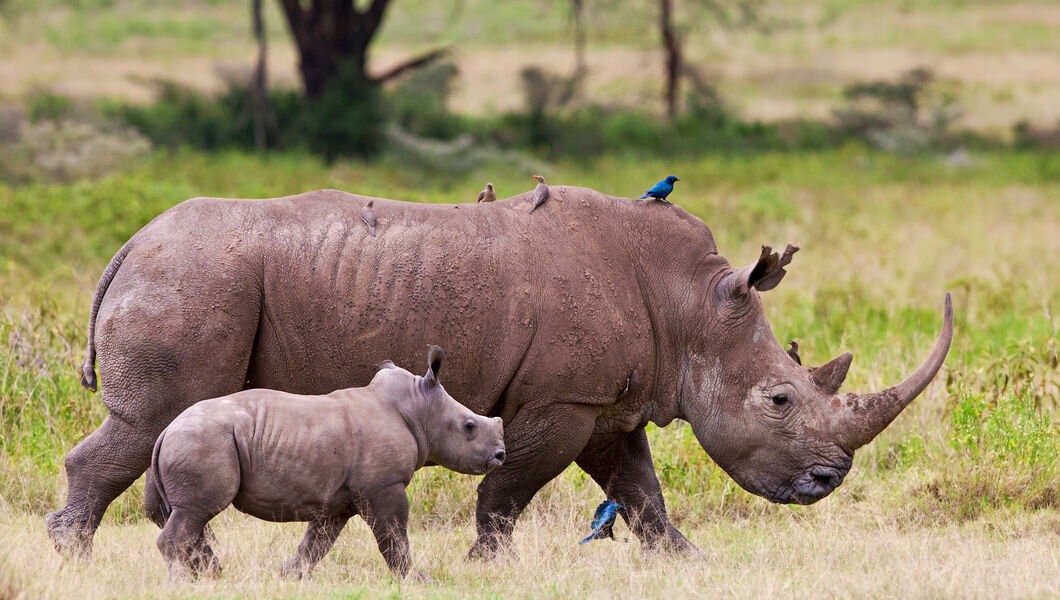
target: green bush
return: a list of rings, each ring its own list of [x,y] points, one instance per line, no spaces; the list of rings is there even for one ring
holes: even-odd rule
[[[460,71],[452,62],[442,62],[429,65],[414,71],[401,82],[388,96],[388,118],[410,133],[421,137],[448,140],[456,137],[463,132],[465,126],[460,118],[449,111],[448,101],[452,91],[453,81]]]
[[[308,149],[330,161],[340,156],[353,156],[361,158],[369,158],[377,154],[384,146],[384,117],[381,99],[378,87],[362,79],[351,71],[342,74],[330,83],[320,97],[306,102],[301,121],[305,144]]]
[[[271,115],[267,138],[268,146],[274,148],[309,150],[331,160],[341,156],[368,158],[377,154],[384,145],[384,117],[380,93],[376,86],[351,75],[341,75],[319,97],[307,100],[295,89],[269,92]],[[215,151],[227,148],[254,148],[253,120],[249,89],[243,85],[233,85],[219,96],[212,96],[173,82],[158,81],[158,100],[146,106],[119,104],[104,105],[104,112],[137,129],[157,146],[172,149],[187,146],[202,150]]]

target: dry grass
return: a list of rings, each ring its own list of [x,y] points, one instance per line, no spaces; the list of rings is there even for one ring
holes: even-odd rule
[[[691,528],[686,532],[705,552],[701,559],[677,559],[644,555],[636,543],[575,544],[589,516],[565,507],[536,505],[517,527],[514,555],[488,563],[463,559],[474,531],[465,523],[437,528],[414,518],[410,533],[416,566],[436,580],[427,584],[397,582],[388,573],[365,524],[354,520],[308,582],[295,584],[276,577],[277,566],[293,551],[303,533],[300,524],[271,525],[229,510],[215,521],[224,573],[220,579],[193,583],[171,583],[153,542],[158,530],[148,522],[135,525],[105,524],[96,536],[94,561],[87,563],[64,562],[53,551],[38,516],[0,511],[0,534],[6,542],[0,561],[8,569],[7,578],[26,598],[335,597],[554,597],[558,598],[793,597],[1012,598],[1053,597],[1060,588],[1060,514],[1054,510],[941,527],[905,528],[887,518],[877,505],[840,499],[824,501],[810,512],[787,508],[752,520],[724,520]],[[621,524],[617,534],[629,535]]]

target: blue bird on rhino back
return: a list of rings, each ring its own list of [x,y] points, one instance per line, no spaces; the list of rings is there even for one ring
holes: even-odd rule
[[[595,539],[602,539],[609,538],[614,540],[613,527],[619,512],[624,507],[606,498],[596,509],[591,523],[592,533],[588,536],[579,542],[579,546]]]
[[[679,178],[673,175],[669,175],[663,180],[657,183],[644,194],[639,199],[653,198],[668,204],[672,204],[666,199],[674,188],[674,182],[679,181]]]

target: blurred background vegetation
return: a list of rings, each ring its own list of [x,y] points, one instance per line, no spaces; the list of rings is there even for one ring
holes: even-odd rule
[[[11,182],[64,180],[106,172],[155,148],[240,149],[308,151],[330,160],[343,156],[368,159],[389,151],[449,171],[470,169],[496,154],[512,150],[550,160],[590,160],[601,155],[694,156],[707,152],[817,151],[855,142],[894,153],[948,152],[960,161],[966,151],[992,148],[1055,149],[1060,147],[1060,76],[1054,66],[1060,43],[1049,31],[1060,19],[1060,9],[1044,3],[954,1],[865,3],[852,0],[817,0],[792,5],[761,0],[641,0],[563,0],[492,3],[481,0],[339,2],[279,0],[153,2],[149,0],[4,0],[0,5],[0,78],[1,178]]]
[[[542,171],[553,184],[581,185],[633,197],[670,172],[683,178],[672,199],[710,224],[723,254],[738,264],[755,259],[760,243],[803,245],[783,285],[763,299],[780,341],[799,339],[807,364],[819,364],[847,349],[856,356],[846,389],[875,389],[896,381],[924,357],[937,331],[942,293],[954,292],[958,331],[946,367],[928,391],[880,438],[858,453],[853,471],[824,508],[774,506],[743,492],[703,454],[686,425],[650,430],[657,468],[676,523],[725,538],[749,519],[776,524],[786,515],[827,528],[834,513],[863,537],[879,527],[954,526],[983,519],[994,536],[1014,512],[1030,515],[1036,531],[1060,532],[1060,400],[1056,312],[1060,300],[1060,11],[1053,2],[949,0],[811,0],[804,2],[699,0],[391,1],[373,22],[370,2],[356,2],[361,42],[307,33],[299,44],[283,7],[311,12],[315,2],[270,0],[0,0],[0,445],[0,507],[39,515],[62,504],[62,455],[101,421],[106,409],[77,384],[89,304],[100,272],[120,245],[158,213],[194,195],[268,197],[327,187],[418,202],[470,202],[488,180],[503,198],[532,188],[530,172]],[[418,475],[411,490],[416,518],[466,523],[473,512],[474,481],[432,468]],[[600,493],[583,473],[573,468],[544,491],[535,511],[591,511]],[[108,512],[108,523],[141,520],[139,483]],[[331,56],[312,63],[310,84],[298,58],[307,51]]]

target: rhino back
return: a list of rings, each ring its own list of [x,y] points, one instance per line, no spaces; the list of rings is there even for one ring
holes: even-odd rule
[[[680,260],[689,239],[695,240],[700,254],[717,252],[707,227],[680,209],[661,214],[656,206],[640,206],[587,189],[553,186],[549,204],[527,216],[528,193],[489,204],[429,205],[374,199],[378,234],[370,237],[360,218],[360,208],[371,198],[327,190],[268,200],[196,199],[176,206],[152,223],[126,261],[134,272],[115,283],[118,296],[176,293],[176,299],[148,301],[155,307],[178,301],[183,325],[192,330],[174,343],[174,353],[217,341],[216,331],[198,326],[212,312],[232,316],[222,329],[253,344],[243,363],[232,355],[233,369],[246,369],[245,387],[268,387],[300,393],[317,393],[368,384],[376,362],[385,359],[419,367],[426,343],[443,344],[451,358],[446,389],[476,412],[509,416],[514,408],[497,404],[516,387],[553,400],[598,403],[612,402],[639,366],[647,371],[660,342],[646,304],[645,282]]]

